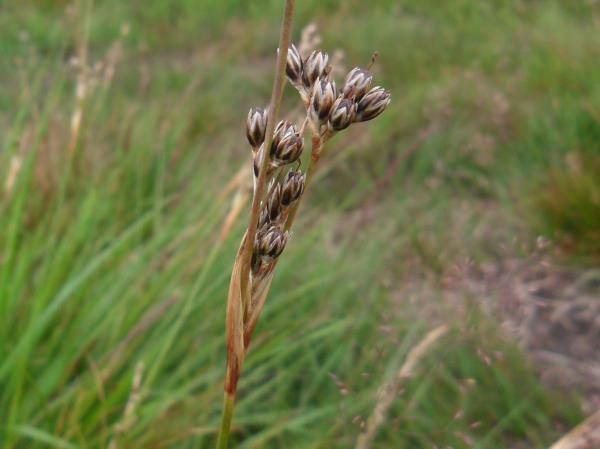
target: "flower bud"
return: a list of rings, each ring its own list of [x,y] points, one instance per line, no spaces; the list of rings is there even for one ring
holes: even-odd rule
[[[289,207],[301,197],[305,187],[305,175],[299,171],[289,171],[287,174],[283,182],[281,190],[280,203],[283,207]]]
[[[326,69],[328,61],[328,54],[320,51],[313,51],[304,61],[302,73],[302,80],[306,88],[311,88],[315,83],[324,73]]]
[[[288,239],[288,233],[283,231],[277,226],[273,225],[264,230],[262,230],[257,234],[257,238],[255,246],[255,253],[258,257],[268,261],[273,260],[280,256],[284,249]]]
[[[356,103],[349,99],[341,97],[334,102],[328,120],[328,126],[330,130],[339,131],[344,129],[354,122],[356,115]]]
[[[284,137],[279,140],[277,145],[271,147],[271,162],[273,166],[278,167],[295,162],[300,156],[303,150],[303,140],[296,132],[289,132]]]
[[[282,211],[281,194],[281,187],[278,183],[269,193],[269,195],[266,201],[267,219],[271,222],[275,222],[280,215]]]
[[[249,143],[255,150],[259,148],[262,143],[264,142],[266,129],[268,112],[264,109],[254,107],[250,109],[247,117],[246,126],[246,135]]]
[[[358,101],[367,93],[372,81],[372,75],[367,70],[357,67],[356,67],[347,74],[344,84],[342,95],[346,98]]]
[[[287,134],[296,133],[296,126],[290,122],[286,120],[281,120],[283,121],[279,121],[275,128],[272,141],[271,150],[271,155],[277,146],[278,147],[281,141]]]
[[[370,120],[382,113],[390,102],[390,94],[384,88],[377,86],[372,89],[361,99],[357,105],[356,121],[361,122]]]
[[[269,221],[269,213],[268,208],[263,205],[260,210],[258,224],[258,229],[260,229],[268,225]]]
[[[327,118],[336,99],[336,89],[335,82],[326,78],[322,78],[315,84],[309,106],[309,113],[311,121],[315,124],[320,125],[326,122]]]
[[[291,83],[295,85],[298,85],[302,83],[302,77],[303,65],[301,56],[298,50],[293,43],[288,50],[286,68],[286,74]]]

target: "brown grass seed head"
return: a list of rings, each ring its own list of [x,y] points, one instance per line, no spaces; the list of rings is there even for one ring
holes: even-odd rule
[[[246,122],[246,135],[249,143],[255,152],[259,149],[260,145],[264,142],[266,130],[268,113],[268,109],[254,107],[249,110]]]
[[[283,208],[288,208],[298,201],[304,191],[306,179],[306,176],[300,171],[291,170],[287,174],[282,184],[280,201]]]
[[[302,79],[304,85],[307,89],[311,89],[315,83],[325,72],[328,62],[328,54],[317,50],[311,53],[306,59],[303,64]]]
[[[347,75],[345,79],[342,95],[345,98],[360,101],[367,92],[371,85],[373,77],[368,71],[359,67],[354,67]]]
[[[320,126],[326,123],[330,112],[337,96],[335,81],[332,80],[327,76],[321,78],[315,83],[309,107],[309,116],[311,123],[315,129],[320,129]]]
[[[356,115],[356,103],[349,99],[340,96],[334,103],[330,113],[327,125],[329,130],[334,131],[340,131],[348,127],[355,121]]]
[[[383,112],[389,104],[391,100],[390,95],[384,88],[377,86],[369,91],[357,104],[357,121],[360,122],[371,120],[375,118]]]

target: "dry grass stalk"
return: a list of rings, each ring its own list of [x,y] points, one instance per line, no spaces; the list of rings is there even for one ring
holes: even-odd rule
[[[224,385],[225,394],[222,424],[217,443],[217,449],[226,449],[239,376],[252,336],[268,294],[277,262],[286,245],[303,194],[318,164],[325,142],[354,123],[372,120],[385,110],[390,101],[390,94],[381,87],[371,88],[372,76],[368,71],[357,67],[348,73],[342,89],[338,91],[332,76],[333,71],[328,54],[316,49],[303,56],[291,42],[291,23],[295,1],[286,0],[271,101],[267,109],[253,108],[249,111],[246,126],[247,139],[252,149],[254,187],[249,221],[233,266],[228,296],[226,324],[227,336],[227,366]],[[286,76],[298,92],[305,110],[305,117],[299,126],[286,120],[277,121]],[[312,145],[310,159],[306,171],[300,170],[305,131],[310,132]],[[230,231],[232,221],[243,207],[243,198],[238,196],[224,226],[224,235]],[[311,28],[304,32],[303,50],[315,43],[315,30]]]
[[[371,444],[378,430],[385,422],[388,410],[397,396],[400,389],[405,380],[413,375],[417,365],[427,352],[448,330],[448,326],[442,325],[428,332],[418,345],[413,348],[409,353],[404,363],[393,379],[381,386],[377,394],[377,402],[374,410],[367,422],[365,431],[359,435],[355,448],[358,449],[367,449],[371,447]]]
[[[92,65],[88,59],[88,38],[91,2],[86,2],[84,12],[82,4],[78,2],[67,10],[71,21],[75,23],[76,36],[75,40],[77,55],[70,62],[77,72],[75,86],[75,104],[71,115],[69,139],[67,146],[68,155],[72,157],[76,152],[80,137],[84,119],[86,102],[94,90],[100,85],[108,88],[114,77],[116,67],[123,54],[123,40],[130,32],[129,24],[122,24],[120,34],[114,41],[104,57]]]
[[[135,424],[136,420],[135,411],[141,399],[141,385],[144,368],[144,363],[139,361],[136,365],[130,393],[122,418],[115,424],[113,437],[108,445],[108,449],[118,449],[117,440],[119,435],[124,433],[130,429]]]
[[[550,447],[550,449],[596,449],[600,448],[600,409],[598,411]]]
[[[14,155],[11,159],[7,176],[5,182],[5,191],[8,197],[12,191],[16,181],[18,175],[22,166],[22,158],[18,155]]]

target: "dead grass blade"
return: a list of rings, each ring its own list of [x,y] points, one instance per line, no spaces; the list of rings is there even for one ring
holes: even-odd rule
[[[600,409],[578,426],[561,438],[560,440],[550,447],[550,449],[596,449],[600,448]]]
[[[398,393],[405,379],[413,375],[416,366],[423,357],[438,339],[444,335],[448,330],[447,325],[442,325],[428,332],[418,345],[413,348],[409,353],[404,363],[396,374],[392,379],[381,386],[377,395],[377,402],[374,410],[372,414],[368,419],[365,431],[358,437],[355,449],[367,449],[371,447],[371,444],[378,430],[385,422],[387,413]]]

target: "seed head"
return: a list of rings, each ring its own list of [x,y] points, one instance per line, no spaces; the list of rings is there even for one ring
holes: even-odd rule
[[[372,75],[367,70],[357,67],[356,67],[347,74],[344,84],[342,95],[346,98],[358,101],[367,93],[372,81]]]
[[[301,155],[303,148],[303,140],[297,132],[296,126],[288,121],[283,120],[279,122],[274,132],[273,140],[270,151],[271,162],[273,166],[278,167],[295,162]]]
[[[341,97],[334,102],[329,116],[328,125],[329,129],[335,131],[339,131],[344,129],[354,122],[356,115],[356,103],[349,99]]]
[[[315,84],[310,102],[309,111],[311,121],[316,125],[320,125],[326,122],[327,118],[336,99],[336,87],[334,81],[326,77],[322,78]]]
[[[271,148],[271,152],[273,152],[275,147],[279,146],[282,139],[289,134],[297,133],[296,126],[287,120],[283,120],[278,122],[277,126],[275,128]]]
[[[268,261],[276,259],[283,251],[288,239],[288,233],[282,231],[277,225],[272,225],[258,233],[255,248],[255,252],[258,257]]]
[[[297,133],[288,133],[281,139],[276,147],[272,147],[271,152],[271,162],[273,166],[278,167],[292,163],[298,160],[303,150],[303,139]]]
[[[303,64],[301,56],[298,50],[293,43],[288,50],[286,68],[286,74],[288,78],[293,85],[300,85],[302,82],[302,78]]]
[[[297,201],[301,196],[305,187],[305,175],[299,171],[289,171],[284,179],[281,190],[280,203],[283,207],[289,207]]]
[[[266,109],[253,107],[250,110],[247,117],[246,126],[246,134],[248,141],[254,150],[257,150],[264,141],[266,129],[268,113]]]
[[[376,117],[383,112],[390,102],[390,93],[383,88],[378,86],[373,88],[361,99],[357,105],[357,112],[356,121],[362,122],[374,119]]]
[[[320,51],[313,51],[304,61],[302,73],[302,80],[305,87],[310,89],[315,83],[325,72],[328,61],[328,54]]]

